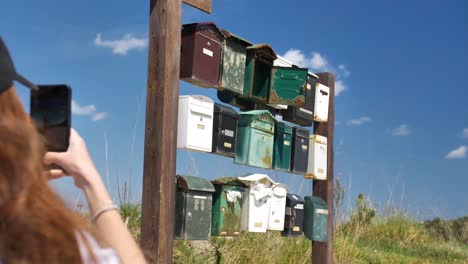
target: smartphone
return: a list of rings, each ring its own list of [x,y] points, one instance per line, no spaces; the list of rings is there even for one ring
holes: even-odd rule
[[[68,150],[71,125],[71,88],[67,85],[61,84],[59,85],[38,85],[39,89],[36,91],[31,91],[30,110],[30,114],[36,125],[39,131],[44,136],[47,151],[58,152],[64,152]]]

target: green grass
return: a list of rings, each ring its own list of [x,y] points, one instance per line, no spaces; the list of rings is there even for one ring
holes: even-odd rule
[[[436,225],[418,222],[404,215],[397,214],[389,217],[373,217],[371,221],[352,221],[336,227],[334,237],[334,255],[335,263],[468,263],[468,245],[464,240],[467,236],[468,217],[458,220],[437,222]],[[211,241],[174,241],[174,263],[259,263],[310,263],[312,251],[311,242],[303,237],[297,238],[289,238],[281,237],[279,232],[255,233],[244,233],[238,238],[230,238],[212,237]],[[124,205],[121,210],[124,220],[128,218],[128,226],[137,239],[139,238],[140,215],[140,206]],[[450,228],[439,228],[443,224],[447,224]]]

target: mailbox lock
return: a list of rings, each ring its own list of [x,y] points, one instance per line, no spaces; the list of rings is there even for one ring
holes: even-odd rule
[[[207,45],[209,48],[211,45],[211,44],[208,40]]]

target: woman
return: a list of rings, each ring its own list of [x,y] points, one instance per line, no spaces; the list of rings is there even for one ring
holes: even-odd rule
[[[71,131],[70,145],[66,153],[45,153],[44,145],[28,115],[24,110],[13,86],[14,79],[33,89],[38,89],[25,79],[16,73],[7,50],[0,37],[0,264],[15,263],[145,263],[142,253],[126,228],[101,179],[88,153],[84,142],[74,130]],[[47,180],[65,176],[64,171],[73,177],[75,185],[85,193],[92,218],[92,226],[86,220],[66,208],[63,202],[48,186]],[[58,165],[62,170],[44,170],[50,164]]]

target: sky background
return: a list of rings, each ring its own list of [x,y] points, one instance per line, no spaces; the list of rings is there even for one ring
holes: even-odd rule
[[[345,207],[353,206],[357,193],[367,194],[381,210],[389,203],[409,211],[417,218],[443,217],[450,218],[468,215],[468,86],[468,2],[463,0],[429,1],[425,0],[299,1],[255,1],[213,0],[213,12],[210,16],[184,5],[183,22],[215,21],[219,26],[256,43],[270,43],[278,53],[315,72],[333,71],[337,77],[335,152],[335,175],[345,185]],[[15,0],[0,8],[0,34],[9,46],[18,71],[37,84],[68,83],[73,89],[74,111],[72,124],[86,140],[90,153],[115,199],[119,196],[117,186],[129,185],[132,202],[140,201],[142,179],[147,61],[147,44],[149,1],[102,1]],[[291,191],[307,196],[311,189],[311,181],[296,175],[235,165],[231,159],[209,154],[178,150],[177,172],[211,179],[223,176],[239,176],[248,173],[262,172],[288,185]],[[72,204],[83,198],[69,178],[51,184]],[[180,81],[180,94],[204,94],[216,100],[216,90],[198,88]],[[22,101],[29,106],[29,91],[18,86]]]

